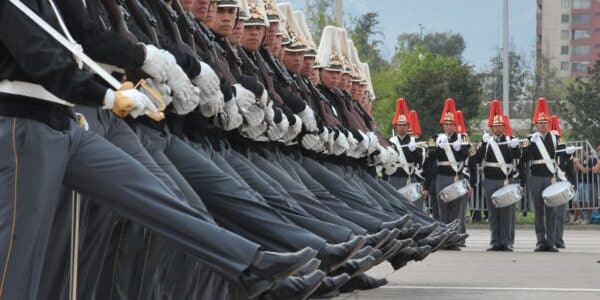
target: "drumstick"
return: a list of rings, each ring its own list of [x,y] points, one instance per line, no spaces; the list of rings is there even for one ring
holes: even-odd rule
[[[428,143],[423,141],[421,142],[417,142],[414,144],[419,145],[424,145]],[[401,145],[401,148],[407,147],[410,145],[408,144],[403,144],[405,145]]]
[[[503,145],[508,144],[512,141],[508,140],[510,141],[501,142],[497,143],[499,145]],[[519,139],[519,143],[520,142],[528,141],[528,139]]]
[[[571,149],[576,150],[580,150],[584,148],[581,146],[576,146],[578,147],[574,147]],[[562,152],[566,152],[567,149],[566,148],[564,149],[556,150],[555,153]]]

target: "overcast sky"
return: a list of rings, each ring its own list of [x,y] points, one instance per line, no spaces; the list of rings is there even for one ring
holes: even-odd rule
[[[385,35],[382,51],[386,57],[392,56],[398,34],[409,32],[418,32],[420,23],[424,28],[424,33],[450,31],[462,34],[467,44],[463,56],[467,62],[475,65],[478,70],[486,67],[497,49],[502,43],[502,0],[344,0],[346,15],[356,16],[372,11],[379,13],[380,29]],[[536,2],[532,0],[511,0],[509,12],[510,21],[510,39],[515,49],[530,60],[534,59],[535,45],[535,32]],[[291,0],[295,10],[304,9],[307,0]]]

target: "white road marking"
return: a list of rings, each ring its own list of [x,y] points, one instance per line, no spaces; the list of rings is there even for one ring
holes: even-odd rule
[[[525,287],[521,288],[513,287],[456,287],[434,286],[395,286],[384,286],[379,288],[384,289],[425,289],[448,290],[472,290],[495,291],[531,291],[570,292],[600,292],[600,289],[571,288],[529,288]]]

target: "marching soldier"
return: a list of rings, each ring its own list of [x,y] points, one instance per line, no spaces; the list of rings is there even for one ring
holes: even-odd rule
[[[574,153],[575,149],[571,147],[566,147],[559,145],[559,137],[550,131],[550,121],[551,117],[547,103],[544,98],[538,98],[536,105],[536,109],[533,115],[532,121],[536,127],[536,131],[529,137],[530,145],[523,150],[521,161],[521,186],[524,187],[526,182],[534,205],[535,219],[535,228],[537,241],[536,245],[535,252],[559,252],[556,247],[557,219],[556,214],[563,211],[559,208],[546,206],[542,194],[543,191],[558,180],[562,180],[566,181],[565,174],[572,180],[572,172],[571,168],[565,168],[568,161],[568,156]],[[526,180],[525,176],[528,171],[531,176]],[[559,147],[564,148],[561,153],[557,152]],[[561,165],[558,164],[557,159],[561,161]]]
[[[520,157],[519,138],[511,138],[510,135],[505,135],[505,124],[500,101],[494,99],[491,103],[487,127],[491,130],[491,135],[486,132],[484,135],[482,144],[474,155],[469,158],[469,163],[472,175],[470,179],[471,187],[475,189],[476,179],[477,165],[482,163],[484,176],[483,183],[483,187],[485,194],[485,198],[489,212],[489,219],[491,234],[491,246],[487,251],[512,251],[512,238],[514,235],[514,227],[515,203],[504,207],[498,207],[491,201],[492,194],[501,188],[509,184],[514,171],[515,161]]]
[[[465,161],[468,157],[468,146],[462,144],[462,134],[457,133],[457,121],[455,104],[453,99],[450,98],[446,100],[440,121],[443,128],[443,133],[439,134],[436,141],[436,147],[431,154],[436,165],[432,167],[433,174],[429,174],[430,177],[435,176],[436,195],[439,195],[440,191],[454,183],[458,182],[462,175],[462,171]],[[438,198],[438,203],[440,218],[441,222],[448,224],[456,220],[460,221],[460,233],[465,231],[464,224],[465,212],[468,195],[464,195],[447,203]],[[455,244],[446,248],[450,250],[461,250]]]

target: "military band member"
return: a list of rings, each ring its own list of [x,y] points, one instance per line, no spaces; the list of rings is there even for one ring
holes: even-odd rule
[[[489,213],[489,221],[491,233],[491,239],[489,251],[512,251],[512,238],[514,235],[514,224],[515,204],[499,208],[492,203],[491,197],[494,192],[510,183],[514,172],[515,162],[520,156],[521,152],[519,148],[519,139],[505,135],[505,124],[500,101],[494,99],[491,104],[487,126],[491,130],[491,134],[485,133],[481,145],[475,154],[469,158],[469,163],[472,175],[476,174],[477,170],[477,165],[483,165],[483,186],[485,198]],[[476,176],[471,176],[470,182],[473,189],[477,183]]]
[[[536,252],[559,252],[556,247],[557,219],[556,214],[560,212],[565,213],[559,208],[546,206],[542,197],[542,193],[546,188],[559,180],[564,181],[568,179],[572,179],[572,169],[566,167],[570,155],[574,153],[575,149],[560,144],[559,137],[550,131],[550,123],[551,115],[549,111],[548,104],[544,98],[539,98],[536,103],[536,109],[533,115],[532,121],[536,127],[536,131],[529,137],[530,145],[523,150],[521,161],[521,186],[524,187],[526,182],[534,205],[535,219],[535,228],[537,241],[535,249]],[[561,153],[557,153],[558,148],[564,148]],[[525,174],[530,174],[529,179],[525,179]]]

